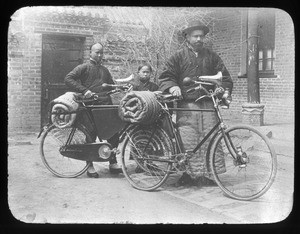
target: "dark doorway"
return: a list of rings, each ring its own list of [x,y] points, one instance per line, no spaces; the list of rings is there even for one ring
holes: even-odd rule
[[[50,101],[63,94],[68,90],[64,83],[64,77],[75,67],[83,62],[83,54],[84,50],[83,46],[85,39],[84,37],[79,37],[60,35],[43,35],[42,40],[42,89],[41,112],[41,124],[42,126],[48,122],[48,105]]]

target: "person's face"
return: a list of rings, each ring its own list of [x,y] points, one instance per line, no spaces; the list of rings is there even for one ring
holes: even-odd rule
[[[103,48],[100,44],[96,44],[92,46],[90,54],[90,57],[97,62],[100,62],[102,60],[103,56]]]
[[[195,30],[193,31],[189,34],[187,36],[187,40],[196,51],[202,48],[203,48],[203,46],[205,38],[205,34],[203,30]]]
[[[139,79],[143,82],[145,82],[149,80],[150,78],[151,72],[148,66],[143,66],[139,71],[138,73],[139,77]]]

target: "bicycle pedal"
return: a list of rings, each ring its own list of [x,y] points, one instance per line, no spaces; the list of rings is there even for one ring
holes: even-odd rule
[[[188,150],[189,151],[186,151],[185,155],[187,158],[191,158],[189,157],[193,156],[194,152],[192,150]]]

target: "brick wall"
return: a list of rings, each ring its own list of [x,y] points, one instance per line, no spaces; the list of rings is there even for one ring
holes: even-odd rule
[[[114,77],[117,78],[121,75],[128,73],[128,71],[122,71],[122,62],[113,55],[126,53],[126,49],[125,41],[121,39],[117,30],[112,30],[112,23],[103,13],[101,17],[98,13],[92,15],[89,10],[73,10],[63,11],[51,8],[23,8],[16,12],[11,18],[8,35],[8,131],[30,131],[38,131],[40,127],[41,112],[41,68],[42,46],[42,34],[46,33],[81,36],[85,37],[84,48],[84,58],[86,61],[89,57],[89,48],[91,44],[98,41],[103,42],[107,47],[105,53],[107,52],[107,56],[104,64],[108,67]],[[126,31],[136,32],[138,39],[143,37],[148,31],[142,28],[136,23],[132,21],[131,25],[125,24],[129,29]],[[101,7],[99,11],[101,14]]]
[[[213,14],[215,21],[212,34],[213,42],[213,50],[219,54],[232,77],[234,85],[232,96],[233,100],[230,106],[230,108],[222,111],[224,119],[233,119],[238,121],[242,121],[241,114],[241,104],[247,101],[247,79],[239,79],[238,76],[240,71],[241,59],[242,39],[241,30],[242,26],[241,15],[241,10],[236,10],[228,9],[224,10],[220,9]]]
[[[281,10],[276,10],[275,46],[275,51],[276,55],[274,67],[276,78],[261,79],[261,103],[267,103],[265,110],[265,118],[269,121],[276,120],[282,122],[287,122],[294,121],[294,100],[295,78],[295,50],[294,27],[291,17],[285,12]]]
[[[115,78],[122,78],[135,71],[139,61],[133,60],[130,48],[130,41],[134,41],[136,45],[142,46],[149,30],[135,22],[120,24],[116,24],[107,18],[100,8],[91,14],[89,9],[83,11],[79,8],[67,11],[49,10],[43,11],[27,8],[18,11],[13,15],[9,27],[8,42],[8,131],[38,131],[40,126],[41,111],[41,72],[42,38],[43,33],[78,35],[85,37],[84,52],[84,59],[89,59],[89,46],[96,41],[104,42],[106,46],[105,57],[105,64]],[[276,14],[276,27],[275,50],[276,54],[275,67],[275,74],[279,77],[260,79],[261,104],[265,104],[265,122],[282,122],[293,121],[294,107],[294,35],[293,24],[288,14],[277,9]],[[233,100],[230,109],[224,111],[225,118],[241,120],[242,103],[247,102],[247,78],[237,78],[240,71],[243,27],[241,17],[243,9],[234,8],[234,9],[222,9],[216,10],[211,23],[212,27],[213,49],[220,54],[233,78],[234,83]],[[131,58],[130,67],[124,58]],[[141,61],[144,55],[140,54]]]
[[[39,125],[40,121],[39,117],[40,111],[41,87],[41,39],[40,35],[33,35],[29,36],[31,28],[25,26],[19,21],[12,20],[9,27],[8,46],[8,125],[9,129],[14,128],[14,130],[24,129],[26,125],[26,130],[30,131],[34,129]]]
[[[137,25],[117,25],[110,23],[109,29],[110,27],[109,33],[105,34],[105,39],[104,37],[106,47],[105,58],[106,65],[112,74],[115,79],[124,78],[131,74],[136,72],[139,62],[143,60],[146,54],[141,53],[145,44],[145,38],[148,33],[148,30]],[[134,53],[140,54],[138,55]]]
[[[275,12],[276,17],[275,30],[275,51],[276,55],[274,67],[276,78],[260,78],[260,94],[261,104],[265,104],[264,121],[267,124],[285,122],[294,122],[294,96],[295,78],[294,74],[295,68],[295,51],[294,28],[292,20],[286,12],[277,9]],[[245,30],[242,30],[245,26],[242,20],[242,15],[245,9],[228,9],[215,12],[213,16],[216,19],[214,24],[213,33],[214,34],[213,49],[220,55],[233,78],[234,83],[233,96],[233,101],[229,110],[223,110],[225,119],[234,119],[241,121],[242,104],[247,102],[247,78],[237,78],[241,69],[241,53]]]

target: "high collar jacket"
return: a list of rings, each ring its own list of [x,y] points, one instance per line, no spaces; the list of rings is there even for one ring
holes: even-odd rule
[[[71,90],[71,91],[83,93],[83,94],[88,90],[98,94],[103,100],[103,104],[110,104],[110,97],[106,94],[111,88],[103,88],[102,85],[103,83],[114,84],[112,77],[110,73],[107,68],[100,64],[97,64],[94,60],[89,60],[87,63],[81,64],[74,68],[71,72],[66,75],[65,79],[65,83]]]
[[[130,82],[133,86],[133,90],[138,91],[151,91],[151,92],[159,90],[158,89],[158,85],[153,82],[149,81],[145,83],[141,82],[137,76],[135,76],[133,81],[131,82]]]
[[[223,76],[227,76],[227,78],[223,78],[222,85],[225,88],[229,88],[230,92],[231,92],[233,85],[231,77],[222,60],[216,53],[206,48],[204,48],[196,54],[187,46],[178,51],[168,60],[162,73],[158,78],[159,84],[159,90],[166,92],[170,87],[174,86],[178,86],[181,88],[183,97],[186,100],[194,100],[205,93],[199,90],[189,93],[185,92],[189,89],[195,85],[183,86],[182,82],[185,77],[189,77],[195,81],[197,76],[208,75],[216,75],[220,70]],[[210,86],[205,86],[208,88]]]

